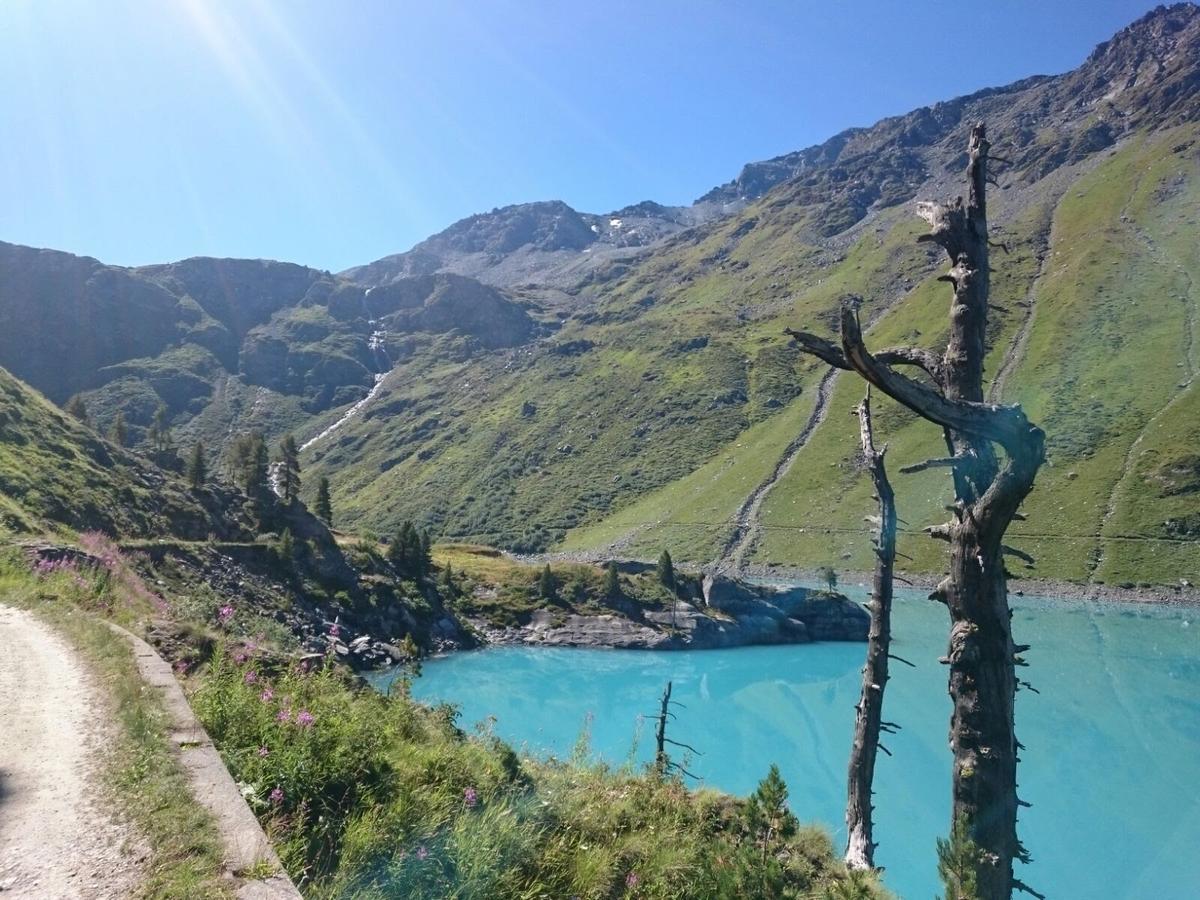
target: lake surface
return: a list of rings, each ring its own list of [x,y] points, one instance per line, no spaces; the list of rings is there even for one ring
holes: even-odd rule
[[[1016,640],[1031,645],[1028,668],[1018,670],[1040,693],[1023,690],[1017,696],[1017,734],[1026,747],[1019,770],[1020,795],[1034,806],[1021,811],[1019,834],[1035,860],[1018,876],[1050,898],[1200,898],[1200,610],[1071,603],[1014,598]],[[496,733],[530,753],[568,755],[588,720],[594,754],[619,765],[634,751],[640,761],[652,757],[652,726],[639,716],[652,714],[667,679],[683,705],[668,734],[703,752],[687,764],[704,784],[742,795],[752,791],[772,762],[778,762],[790,788],[792,809],[802,820],[820,822],[832,830],[839,849],[843,845],[846,764],[865,645],[825,643],[799,646],[668,652],[508,647],[459,654],[427,662],[412,691],[418,699],[459,704],[464,727],[494,716]],[[938,890],[934,840],[948,830],[950,756],[947,743],[949,713],[945,668],[936,661],[945,651],[947,616],[923,592],[898,593],[894,617],[894,652],[918,664],[916,669],[893,663],[884,716],[904,729],[884,741],[893,756],[880,755],[875,778],[877,862],[886,867],[885,881],[903,897],[929,900]]]

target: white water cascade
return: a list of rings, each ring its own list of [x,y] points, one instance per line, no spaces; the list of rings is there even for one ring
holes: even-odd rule
[[[368,348],[375,353],[377,364],[381,356],[386,365],[385,371],[375,373],[373,386],[362,399],[355,403],[338,419],[315,436],[300,445],[299,450],[302,452],[335,432],[361,412],[378,393],[386,377],[394,366],[387,349],[386,342],[387,332],[379,326],[378,320],[372,317],[366,301],[374,288],[367,288],[362,297],[363,310],[367,317],[368,324],[372,330],[368,339]]]

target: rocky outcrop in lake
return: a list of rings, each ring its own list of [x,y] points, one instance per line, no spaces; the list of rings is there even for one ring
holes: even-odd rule
[[[870,616],[863,607],[840,594],[797,587],[778,589],[720,576],[710,581],[704,596],[678,600],[673,608],[583,615],[549,607],[535,611],[526,623],[501,628],[479,620],[471,623],[486,643],[666,650],[709,649],[756,645],[808,643],[814,641],[866,641]]]

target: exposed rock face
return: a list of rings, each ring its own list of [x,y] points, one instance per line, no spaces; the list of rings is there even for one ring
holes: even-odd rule
[[[395,341],[405,334],[431,339],[448,333],[469,337],[473,349],[504,349],[531,340],[537,328],[525,308],[495,288],[456,274],[439,274],[400,279],[372,291],[311,268],[263,260],[197,258],[134,269],[104,265],[92,258],[0,243],[0,364],[59,403],[82,391],[98,422],[107,423],[119,408],[138,439],[162,402],[173,416],[202,414],[229,379],[302,399],[302,410],[311,413],[360,398],[395,361]],[[238,428],[232,420],[221,431]]]
[[[413,332],[444,333],[456,330],[472,336],[489,349],[508,347],[527,341],[534,331],[534,323],[524,309],[497,290],[471,278],[445,273],[404,279],[370,290],[369,309],[381,318],[388,330],[402,333]]]
[[[127,359],[157,355],[178,335],[183,312],[178,307],[178,299],[160,286],[128,270],[110,268],[93,259],[59,252],[0,243],[0,364],[59,403],[88,384],[99,369]]]
[[[678,601],[674,610],[665,609],[627,615],[610,614],[586,616],[549,609],[536,610],[528,623],[515,627],[497,628],[478,621],[472,623],[488,643],[668,650],[709,649],[754,645],[805,643],[818,640],[865,641],[870,617],[860,605],[839,594],[800,588],[777,590],[719,576],[707,592],[707,602],[701,598]]]
[[[821,226],[826,235],[836,233],[858,221],[872,205],[885,208],[912,198],[928,177],[961,169],[961,133],[964,123],[985,119],[994,134],[1005,135],[1006,145],[996,150],[1012,160],[1014,172],[1031,181],[1108,146],[1145,123],[1174,124],[1200,119],[1200,81],[1195,62],[1200,56],[1200,8],[1190,2],[1155,9],[1099,46],[1079,68],[1059,76],[1036,76],[882,120],[869,128],[851,128],[816,146],[745,166],[737,178],[704,194],[696,203],[735,209],[786,182],[793,202],[829,204]]]
[[[561,201],[544,201],[508,206],[465,218],[403,253],[394,254],[344,272],[344,276],[366,285],[384,285],[400,279],[440,272],[464,274],[498,287],[513,287],[532,283],[567,288],[619,259],[626,258],[704,219],[701,212],[644,201],[606,215],[582,214]]]

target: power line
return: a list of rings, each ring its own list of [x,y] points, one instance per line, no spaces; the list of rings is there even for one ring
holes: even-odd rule
[[[1193,545],[1200,550],[1200,539],[1195,539],[1129,534],[1106,535],[1088,534],[1070,534],[1011,530],[1007,536],[1013,539],[1026,539],[1042,541],[1087,542],[1099,541],[1142,542]],[[735,528],[746,523],[730,520],[718,522],[689,521],[665,519],[664,520],[636,522],[607,527],[617,531],[628,531],[660,527],[672,527],[718,529]],[[844,526],[758,523],[757,527],[764,530],[803,532],[837,535],[868,535],[874,533],[871,529]],[[915,537],[929,537],[922,529],[900,527],[898,533]],[[442,536],[451,540],[470,538],[470,534]],[[597,528],[604,527],[596,524],[588,527]]]

